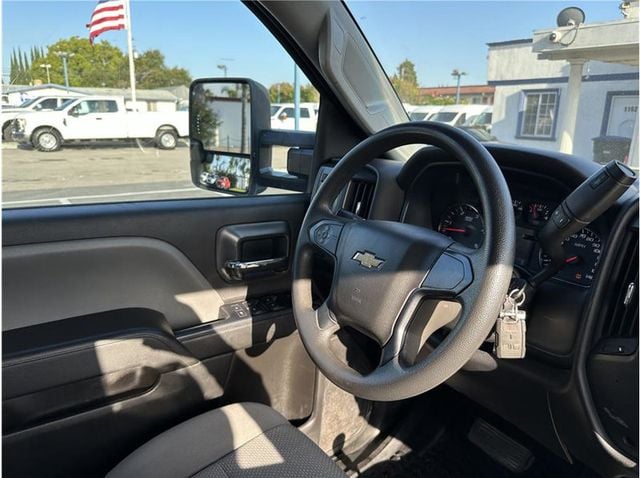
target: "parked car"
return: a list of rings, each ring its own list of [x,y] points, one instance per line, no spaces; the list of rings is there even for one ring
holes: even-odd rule
[[[271,105],[271,129],[278,129],[295,130],[295,105],[292,103],[276,103]],[[314,103],[300,103],[300,114],[299,129],[303,131],[315,131],[317,122],[318,110],[318,104]]]
[[[3,107],[0,115],[2,127],[2,139],[6,141],[11,140],[11,123],[20,114],[28,112],[34,112],[52,110],[59,107],[64,103],[75,98],[68,96],[42,96],[30,99],[17,106],[11,106]]]
[[[430,117],[430,120],[445,123],[454,126],[459,126],[464,125],[468,118],[479,115],[487,111],[491,110],[491,107],[486,105],[465,105],[460,104],[456,105],[444,106],[435,114]]]
[[[38,150],[47,152],[59,150],[64,142],[88,140],[146,139],[154,139],[158,149],[172,149],[176,147],[178,138],[188,136],[188,113],[183,111],[171,112],[127,112],[123,97],[94,96],[80,98],[63,103],[58,109],[37,114],[19,114],[13,123],[12,133],[15,140],[21,143],[30,143]]]
[[[414,109],[409,112],[409,116],[412,121],[421,121],[430,120],[433,116],[435,114],[440,111],[444,107],[437,105],[423,105],[412,108]]]
[[[491,128],[493,109],[492,107],[488,107],[486,110],[478,114],[468,116],[464,124],[464,126],[483,129],[488,132],[491,133]]]

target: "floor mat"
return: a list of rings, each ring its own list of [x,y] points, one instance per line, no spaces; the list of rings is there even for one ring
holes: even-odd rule
[[[522,443],[532,450],[536,458],[530,468],[523,473],[515,474],[503,467],[468,440],[467,434],[476,416],[470,409],[469,405],[463,401],[454,399],[459,411],[454,415],[442,413],[439,417],[446,417],[439,425],[436,432],[434,425],[434,414],[418,413],[406,418],[414,422],[413,432],[401,440],[406,446],[401,447],[390,457],[370,466],[355,476],[363,478],[492,478],[584,478],[594,476],[583,467],[570,465],[546,450],[533,443]],[[424,434],[414,432],[416,428],[425,430]],[[448,400],[453,398],[450,394]]]
[[[524,474],[514,475],[494,461],[471,443],[463,436],[459,436],[451,430],[446,430],[434,446],[429,449],[409,452],[401,456],[397,455],[382,463],[377,464],[363,472],[360,476],[366,478],[390,478],[394,477],[419,478],[457,478],[466,477],[489,478],[510,478],[514,476],[519,476],[525,478],[557,478],[557,471],[547,471],[537,460]]]

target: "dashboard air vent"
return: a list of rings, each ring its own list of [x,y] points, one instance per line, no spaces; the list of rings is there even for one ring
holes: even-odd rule
[[[638,247],[638,229],[632,229],[626,236],[612,274],[613,279],[608,295],[608,301],[604,309],[604,322],[602,332],[602,338],[636,338],[638,334],[638,298],[640,285],[638,281]]]
[[[354,178],[350,183],[347,192],[344,203],[344,209],[349,211],[362,218],[368,219],[372,204],[375,186],[375,183],[367,180]]]

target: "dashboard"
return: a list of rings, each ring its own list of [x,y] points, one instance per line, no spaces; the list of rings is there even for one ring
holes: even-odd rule
[[[476,249],[482,246],[485,225],[481,202],[471,178],[461,166],[449,164],[434,164],[425,169],[416,179],[408,192],[408,199],[403,214],[403,222],[437,230],[465,246]],[[549,258],[542,252],[537,241],[538,232],[549,218],[551,213],[563,199],[571,192],[566,186],[550,177],[517,170],[504,170],[505,176],[511,193],[513,210],[516,222],[516,234],[515,275],[529,277],[540,271],[549,262]],[[566,254],[565,265],[552,279],[587,288],[592,284],[600,262],[603,242],[606,237],[606,228],[597,222],[570,236],[564,243]]]
[[[529,296],[526,306],[526,358],[522,360],[494,360],[490,341],[485,342],[465,367],[449,379],[447,384],[516,426],[559,455],[571,460],[575,457],[606,476],[637,476],[637,468],[629,475],[629,463],[638,463],[637,418],[638,337],[637,333],[638,189],[635,185],[605,213],[564,242],[565,265],[554,277],[539,284]],[[435,147],[419,149],[406,163],[386,158],[375,159],[354,177],[334,206],[363,219],[399,221],[438,231],[469,248],[481,248],[486,225],[481,201],[476,186],[462,165],[445,152]],[[513,145],[486,143],[486,147],[503,173],[511,194],[517,234],[513,276],[527,278],[540,271],[548,260],[536,238],[553,210],[587,178],[598,170],[599,165],[574,156]],[[430,338],[433,347],[447,338],[447,330],[440,330]],[[316,190],[332,168],[324,165],[325,170],[318,175]]]
[[[638,462],[637,423],[638,334],[637,329],[638,189],[635,185],[604,214],[565,241],[565,265],[555,276],[539,284],[526,299],[526,358],[522,360],[494,360],[491,341],[485,342],[465,367],[447,381],[448,385],[500,416],[567,460],[577,459],[588,464],[604,476],[638,476],[627,471]],[[476,186],[464,167],[445,152],[435,147],[419,149],[406,163],[387,158],[376,159],[356,175],[335,206],[364,219],[399,221],[437,231],[470,248],[481,248],[486,225],[482,204]],[[557,206],[587,178],[598,170],[598,165],[574,156],[513,145],[486,143],[486,147],[503,173],[510,191],[517,233],[513,275],[525,279],[538,273],[548,260],[537,241],[538,234]],[[429,339],[432,348],[447,337],[447,330],[440,330]],[[353,199],[348,190],[367,192]],[[316,188],[323,181],[320,173]],[[325,177],[332,168],[326,166]]]

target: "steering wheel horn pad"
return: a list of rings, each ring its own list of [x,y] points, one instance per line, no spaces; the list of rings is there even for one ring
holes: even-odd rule
[[[341,326],[351,326],[375,340],[382,346],[391,338],[395,322],[409,294],[420,287],[427,272],[452,241],[447,237],[420,227],[385,221],[363,221],[346,224],[341,233],[336,254],[336,268],[328,306]]]
[[[367,399],[386,401],[408,398],[432,389],[447,379],[463,366],[483,342],[492,329],[507,291],[512,271],[515,246],[515,224],[509,191],[503,176],[494,159],[480,143],[464,131],[440,123],[412,122],[387,128],[366,139],[345,155],[325,180],[313,198],[302,224],[294,257],[292,294],[293,310],[300,336],[313,361],[332,382],[349,392]],[[333,214],[331,206],[353,175],[375,158],[394,148],[410,144],[430,144],[445,150],[466,167],[479,192],[485,217],[485,237],[480,250],[469,249],[433,230],[391,221],[352,219]],[[421,305],[426,299],[458,301],[460,310],[455,326],[438,347],[424,359],[415,363],[403,361],[409,327],[422,310]],[[368,336],[380,345],[382,358],[378,367],[366,375],[360,374],[333,354],[330,345],[333,336],[341,327],[351,327]],[[334,277],[328,297],[319,308],[314,308],[312,295],[313,257],[318,252],[334,258]],[[439,318],[427,317],[425,329],[435,330]]]

